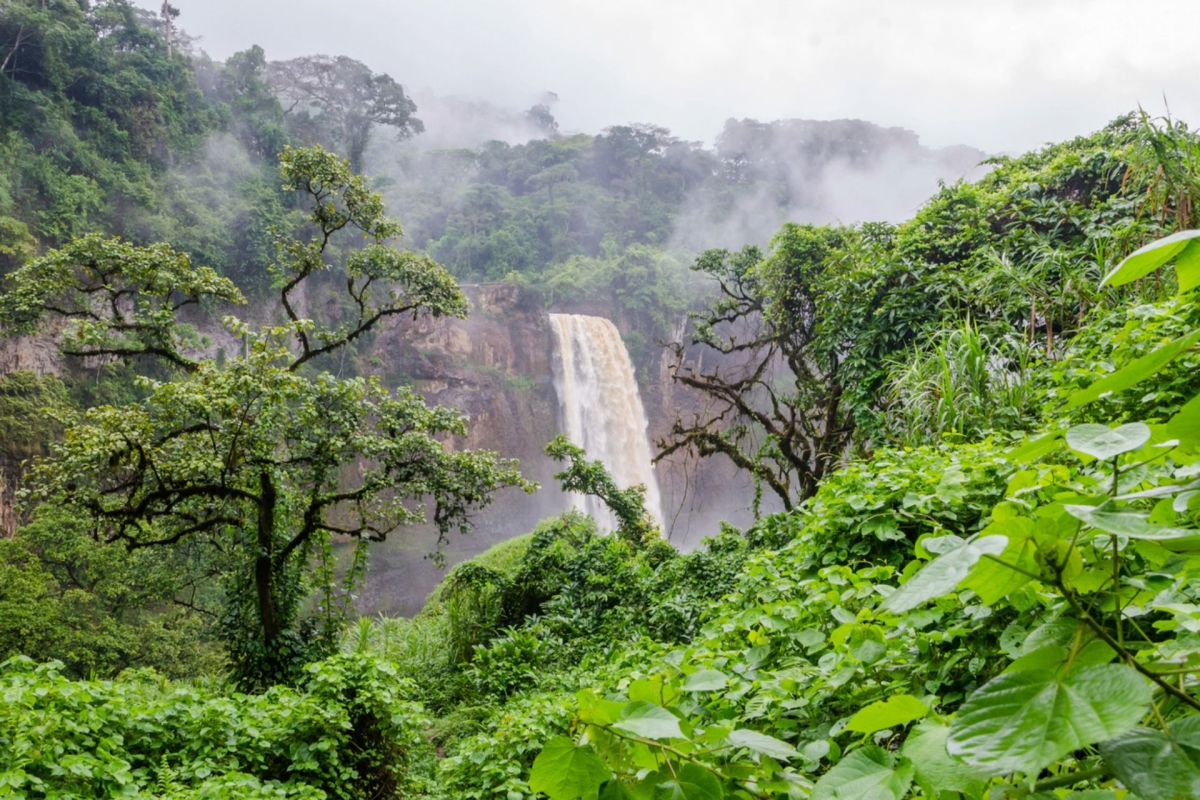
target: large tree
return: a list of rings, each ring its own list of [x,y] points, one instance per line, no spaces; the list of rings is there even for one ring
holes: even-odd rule
[[[678,417],[669,435],[658,442],[658,460],[681,450],[704,456],[724,455],[789,508],[814,493],[820,479],[834,467],[851,442],[853,410],[847,400],[847,361],[856,355],[855,341],[866,335],[851,308],[868,305],[872,289],[861,285],[848,294],[837,287],[840,280],[851,277],[845,263],[850,243],[859,238],[855,231],[788,224],[779,232],[766,256],[755,246],[738,251],[708,250],[696,262],[695,269],[714,278],[720,295],[704,312],[694,315],[690,346],[678,342],[674,347],[673,380],[702,394],[702,408]]]
[[[266,79],[267,63],[264,50],[257,45],[228,57],[215,78],[215,95],[231,109],[229,128],[252,153],[265,159],[274,160],[287,142],[285,119],[280,103]]]
[[[364,155],[373,126],[383,125],[395,128],[399,137],[404,138],[423,131],[423,123],[415,117],[416,105],[399,83],[385,73],[374,73],[365,64],[345,56],[314,55],[269,64],[268,80],[280,98],[285,112],[302,139],[323,143],[346,153],[354,173],[361,170]]]
[[[63,350],[90,363],[121,358],[143,368],[142,397],[134,403],[93,407],[69,421],[62,442],[33,470],[34,499],[85,514],[97,536],[136,549],[208,539],[231,564],[224,624],[235,662],[250,684],[281,679],[312,651],[314,625],[302,623],[301,609],[315,574],[331,603],[328,546],[333,535],[378,542],[402,526],[424,520],[429,512],[442,536],[468,525],[468,516],[502,486],[528,486],[510,464],[491,453],[449,450],[442,441],[464,433],[464,418],[450,410],[428,406],[409,389],[390,391],[373,379],[337,377],[319,367],[323,358],[352,343],[386,318],[401,315],[465,316],[467,303],[451,276],[431,259],[390,246],[400,227],[384,216],[382,202],[342,160],[319,148],[286,149],[280,159],[285,188],[308,200],[313,231],[307,238],[280,238],[275,269],[280,324],[258,327],[232,316],[225,321],[237,344],[213,355],[182,319],[190,305],[243,302],[232,283],[163,244],[144,248],[93,235],[73,242],[15,272],[0,305],[4,321],[15,331],[32,331],[52,317],[66,320]],[[335,319],[314,320],[303,313],[304,299],[317,291],[313,278],[334,270],[341,280],[320,282],[321,291],[340,285],[344,294]],[[362,235],[367,244],[343,257],[335,254],[334,240],[351,231]]]

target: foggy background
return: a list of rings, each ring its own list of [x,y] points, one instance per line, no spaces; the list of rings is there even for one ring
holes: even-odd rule
[[[1139,103],[1152,113],[1162,113],[1164,93],[1176,117],[1200,119],[1200,96],[1194,89],[1200,54],[1188,34],[1200,21],[1200,4],[1190,0],[1146,0],[1135,5],[1119,0],[923,0],[904,4],[882,0],[678,0],[586,2],[582,0],[345,0],[175,0],[182,13],[178,23],[217,59],[259,43],[273,61],[314,53],[348,54],[395,78],[416,94],[422,117],[429,116],[428,93],[484,100],[501,107],[527,108],[549,89],[562,98],[555,111],[564,131],[596,131],[613,124],[651,120],[685,139],[711,142],[726,118],[859,118],[918,131],[927,146],[969,144],[989,152],[1015,152],[1094,129]],[[157,0],[137,0],[140,5],[157,11]]]

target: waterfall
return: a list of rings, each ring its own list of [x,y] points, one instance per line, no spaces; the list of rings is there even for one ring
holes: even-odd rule
[[[621,489],[640,484],[645,486],[646,509],[657,524],[662,527],[661,501],[646,433],[648,425],[631,362],[619,332],[610,320],[600,317],[571,314],[549,314],[558,350],[554,378],[559,401],[562,430],[572,443],[586,450],[588,458],[602,461]],[[594,517],[602,531],[616,528],[615,518],[598,498],[572,493],[571,506]]]

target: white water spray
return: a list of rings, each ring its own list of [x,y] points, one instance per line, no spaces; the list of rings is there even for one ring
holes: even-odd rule
[[[555,384],[559,399],[562,429],[572,443],[586,450],[588,458],[602,461],[621,489],[640,484],[644,486],[647,511],[658,525],[662,526],[661,501],[646,433],[648,425],[631,362],[618,330],[607,318],[570,314],[549,314],[559,357],[555,364]],[[594,518],[602,530],[615,530],[616,519],[598,498],[571,493],[572,506]]]

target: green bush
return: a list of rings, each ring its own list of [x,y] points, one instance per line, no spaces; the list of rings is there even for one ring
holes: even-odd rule
[[[909,558],[911,547],[921,536],[949,532],[966,536],[984,526],[986,513],[1002,495],[1005,479],[1014,469],[1004,456],[1004,447],[992,442],[879,450],[869,461],[857,461],[828,477],[813,498],[793,512],[761,524],[786,530],[785,537],[796,541],[790,548],[808,566],[863,563],[901,565]]]
[[[213,588],[206,585],[205,555],[193,547],[171,552],[142,550],[131,552],[122,547],[95,541],[81,520],[56,510],[46,510],[9,540],[0,539],[0,660],[19,655],[63,662],[63,673],[75,677],[113,677],[126,668],[152,667],[173,678],[195,677],[220,671],[225,662],[218,646],[210,638],[203,605]]]
[[[264,797],[370,798],[393,795],[407,786],[407,764],[422,744],[423,714],[409,699],[412,684],[398,679],[389,664],[344,654],[307,667],[302,688],[275,687],[261,695],[226,694],[218,689],[169,682],[150,671],[130,672],[113,681],[71,681],[62,674],[61,663],[36,664],[25,658],[11,659],[0,666],[0,776],[0,786],[19,796],[114,797],[153,791],[157,785],[203,797],[233,796],[247,785]]]
[[[1087,385],[1114,372],[1118,366],[1148,354],[1166,342],[1200,328],[1200,304],[1179,297],[1153,303],[1130,305],[1099,314],[1072,341],[1063,360],[1038,374],[1037,389],[1041,407],[1057,411],[1073,422],[1099,421],[1120,422],[1136,418],[1153,422],[1165,421],[1200,390],[1200,353],[1187,353],[1167,366],[1142,393],[1125,392],[1107,396],[1094,403],[1067,410],[1064,401]]]
[[[471,733],[451,743],[444,759],[439,762],[433,796],[437,800],[532,800],[537,795],[529,789],[528,778],[529,768],[545,740],[567,730],[575,709],[569,693],[523,693],[501,706],[490,706],[483,720],[475,724]]]

